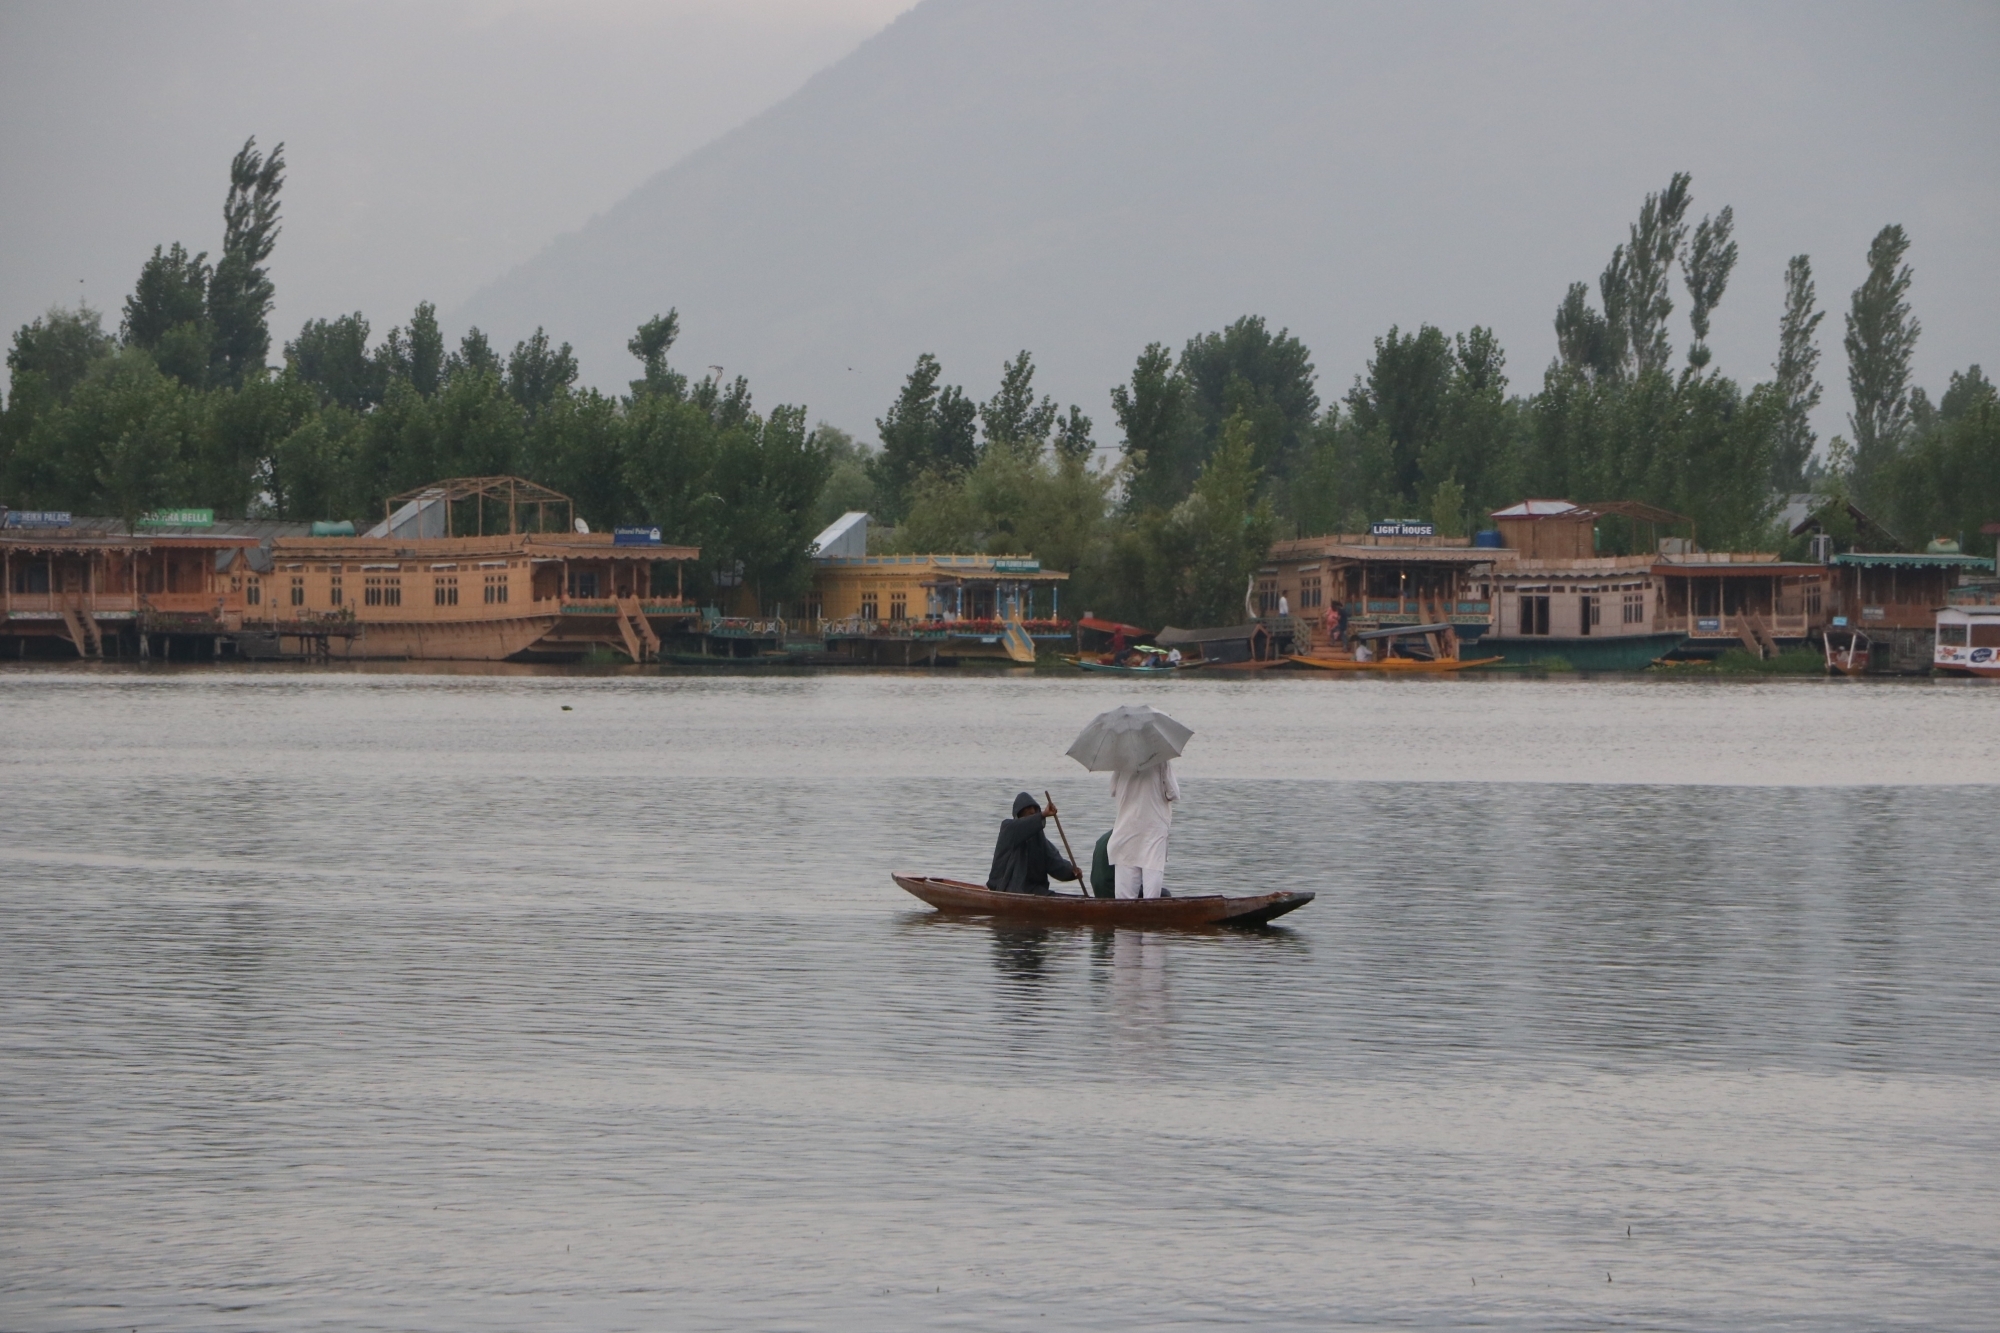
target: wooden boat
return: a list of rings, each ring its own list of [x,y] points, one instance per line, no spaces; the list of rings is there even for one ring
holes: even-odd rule
[[[1146,666],[1140,667],[1118,665],[1094,661],[1088,658],[1070,659],[1083,670],[1102,673],[1157,677],[1197,668],[1208,664],[1200,661],[1185,662],[1177,665]]]
[[[1363,660],[1344,647],[1331,647],[1309,654],[1291,656],[1290,662],[1315,669],[1339,671],[1376,671],[1398,673],[1427,673],[1454,672],[1500,662],[1504,658],[1497,656],[1475,659],[1461,659],[1455,627],[1445,622],[1389,627],[1367,631],[1355,636],[1357,643],[1371,643],[1371,659]]]
[[[1072,894],[1041,895],[993,892],[978,884],[943,878],[895,873],[892,877],[901,888],[944,913],[995,917],[1052,924],[1139,928],[1195,927],[1216,925],[1249,926],[1264,924],[1309,903],[1316,895],[1311,892],[1281,892],[1243,896],[1206,895],[1133,900],[1108,899]]]

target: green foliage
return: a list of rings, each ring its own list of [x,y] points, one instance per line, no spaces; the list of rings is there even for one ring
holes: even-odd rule
[[[1198,470],[1198,430],[1190,383],[1174,366],[1172,352],[1164,344],[1152,343],[1139,355],[1129,384],[1112,388],[1113,409],[1124,435],[1122,450],[1129,477],[1126,490],[1127,508],[1135,513],[1169,508],[1190,490]]]
[[[553,349],[544,330],[539,327],[529,339],[517,343],[508,360],[506,382],[508,393],[532,416],[547,408],[559,395],[569,392],[578,376],[579,368],[570,345],[566,342]]]
[[[149,351],[161,369],[189,387],[201,387],[207,380],[213,353],[213,330],[206,310],[212,273],[205,252],[190,257],[178,241],[165,251],[157,245],[142,270],[134,291],[125,301],[121,335],[124,345]]]
[[[1682,261],[1684,279],[1690,298],[1690,323],[1694,336],[1688,353],[1689,367],[1698,372],[1705,368],[1712,358],[1706,343],[1712,311],[1719,303],[1738,257],[1738,248],[1733,238],[1733,209],[1726,206],[1716,216],[1703,219],[1696,229],[1692,247]]]
[[[1771,480],[1774,490],[1794,493],[1806,483],[1806,470],[1817,440],[1809,416],[1821,401],[1822,387],[1816,375],[1820,354],[1814,337],[1825,312],[1816,309],[1816,296],[1809,256],[1801,254],[1788,261],[1785,279],[1785,304],[1780,326],[1779,356],[1773,368],[1781,413],[1777,437],[1774,442]]]
[[[215,382],[232,388],[264,370],[270,346],[268,319],[276,291],[265,267],[279,232],[278,202],[284,175],[283,144],[274,148],[268,158],[256,151],[254,138],[248,139],[231,163],[230,188],[224,207],[225,232],[222,252],[208,284],[208,319],[212,332],[210,373]]]
[[[1190,494],[1170,511],[1148,510],[1119,537],[1112,561],[1119,588],[1118,613],[1148,622],[1199,625],[1242,623],[1250,578],[1268,553],[1276,521],[1269,501],[1260,497],[1262,477],[1255,463],[1254,424],[1240,413],[1226,420],[1218,446],[1203,466]]]
[[[1911,267],[1903,262],[1910,243],[1901,226],[1889,225],[1877,233],[1868,250],[1869,275],[1852,295],[1844,342],[1849,361],[1848,379],[1854,407],[1849,419],[1854,448],[1854,488],[1864,508],[1876,500],[1876,481],[1904,443],[1911,424],[1910,361],[1921,330],[1907,299],[1913,276]]]
[[[1993,539],[1980,534],[1981,526],[2000,520],[2000,402],[1993,384],[1976,365],[1961,373],[1954,373],[1939,406],[1921,433],[1882,466],[1875,489],[1885,517],[1894,529],[1917,544],[1935,536],[1958,540],[1967,552],[1993,553]]]
[[[629,383],[633,394],[656,393],[678,398],[685,396],[687,388],[685,376],[671,370],[665,358],[679,335],[678,311],[671,308],[665,316],[655,316],[641,326],[626,346],[631,354],[640,360],[644,368],[644,378]]]
[[[24,392],[26,376],[38,376],[44,389],[58,399],[66,398],[97,363],[111,355],[117,344],[102,328],[100,312],[82,305],[73,310],[54,308],[17,331],[6,359],[10,372],[11,395]]]
[[[940,387],[941,367],[932,353],[921,353],[897,400],[877,425],[882,451],[874,458],[874,477],[883,518],[897,522],[912,504],[913,488],[926,473],[955,474],[969,470],[978,460],[975,432],[979,409],[957,386]]]
[[[369,350],[370,324],[360,311],[331,320],[309,319],[296,339],[285,344],[284,353],[288,369],[299,382],[315,389],[322,402],[360,412],[381,402],[387,386],[386,368]]]
[[[1038,404],[1033,395],[1033,367],[1030,353],[1024,348],[1015,359],[1004,366],[1001,385],[992,398],[979,406],[979,414],[987,447],[1000,446],[1037,452],[1045,445],[1058,420],[1057,407],[1045,394]]]
[[[1190,461],[1198,467],[1219,444],[1225,423],[1235,417],[1252,448],[1251,462],[1262,474],[1286,475],[1317,421],[1320,403],[1315,387],[1316,373],[1307,347],[1285,329],[1272,335],[1261,316],[1243,316],[1222,331],[1191,338],[1183,349],[1179,368],[1188,385],[1199,432],[1196,457]]]
[[[814,518],[815,534],[848,512],[878,513],[878,493],[870,467],[871,453],[848,433],[821,421],[814,429],[829,458],[830,468],[828,480],[815,503]]]

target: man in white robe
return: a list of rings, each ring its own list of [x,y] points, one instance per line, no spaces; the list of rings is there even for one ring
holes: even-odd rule
[[[1117,813],[1107,851],[1115,869],[1115,894],[1122,899],[1165,897],[1164,876],[1173,805],[1181,795],[1169,760],[1134,771],[1114,771],[1110,785]]]

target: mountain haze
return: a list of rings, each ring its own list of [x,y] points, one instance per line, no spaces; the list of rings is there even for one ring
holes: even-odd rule
[[[922,350],[978,397],[991,392],[1004,357],[1032,348],[1046,389],[1097,417],[1100,443],[1116,438],[1105,395],[1147,341],[1180,341],[1253,311],[1300,334],[1315,351],[1323,399],[1337,396],[1390,324],[1496,327],[1517,389],[1531,388],[1554,350],[1549,320],[1569,281],[1594,281],[1642,198],[1680,168],[1693,172],[1696,215],[1734,204],[1743,255],[1710,337],[1718,367],[1747,381],[1770,373],[1786,258],[1811,252],[1827,320],[1823,430],[1841,430],[1846,403],[1838,318],[1877,227],[1898,220],[1914,235],[1920,383],[1938,385],[1948,367],[1999,359],[1989,313],[2000,304],[2000,188],[1991,159],[2000,113],[1992,72],[2000,21],[1990,6],[1390,5],[1294,0],[927,0],[786,100],[645,183],[615,207],[484,290],[456,314],[509,342],[540,325],[577,346],[587,380],[617,386],[639,370],[623,348],[635,325],[672,305],[682,314],[677,364],[749,375],[761,404],[794,401],[865,436]],[[1686,345],[1685,298],[1676,285],[1676,342]]]

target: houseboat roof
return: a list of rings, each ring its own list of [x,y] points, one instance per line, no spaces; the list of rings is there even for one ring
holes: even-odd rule
[[[273,554],[279,558],[334,560],[377,557],[395,559],[462,558],[513,553],[545,558],[638,561],[694,560],[700,557],[700,547],[618,542],[614,534],[550,532],[460,537],[281,537],[273,543]]]
[[[1512,506],[1491,512],[1489,517],[1496,519],[1539,518],[1567,515],[1577,515],[1580,508],[1571,501],[1558,499],[1526,499]]]
[[[1423,539],[1401,539],[1408,544],[1372,544],[1363,536],[1343,534],[1333,536],[1281,540],[1272,545],[1267,559],[1270,563],[1317,559],[1402,564],[1437,563],[1459,565],[1487,564],[1511,554],[1507,548],[1471,546],[1470,539],[1437,539],[1456,544],[1447,545]]]
[[[1851,552],[1835,555],[1832,559],[1833,564],[1865,568],[1878,567],[1901,568],[1959,568],[1991,570],[1995,569],[1995,561],[1990,558],[1957,553],[1928,552],[1924,553],[1890,553]]]
[[[1185,629],[1169,626],[1163,629],[1155,638],[1160,645],[1170,647],[1188,644],[1203,644],[1234,641],[1247,641],[1259,632],[1270,633],[1262,625],[1254,622],[1236,626]]]
[[[224,520],[208,526],[143,524],[128,533],[123,518],[78,515],[62,527],[0,527],[0,547],[16,551],[57,552],[90,549],[147,550],[157,545],[173,547],[244,547],[282,536],[309,534],[312,524],[262,520]]]
[[[947,583],[971,581],[1051,582],[1068,580],[1069,573],[1042,569],[1039,559],[1030,556],[941,554],[923,554],[814,557],[814,564],[824,569],[893,572],[902,567],[912,572],[940,576],[932,581]]]
[[[1652,574],[1692,577],[1768,577],[1776,575],[1822,574],[1826,566],[1813,562],[1787,562],[1765,553],[1745,553],[1715,552],[1689,555],[1656,560],[1651,567]]]
[[[1426,624],[1390,626],[1360,632],[1353,637],[1364,640],[1377,640],[1442,633],[1448,631],[1456,631],[1457,627],[1444,622]]]

